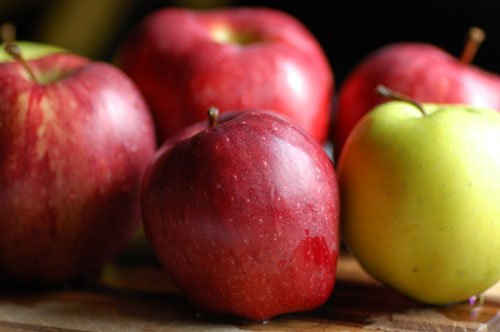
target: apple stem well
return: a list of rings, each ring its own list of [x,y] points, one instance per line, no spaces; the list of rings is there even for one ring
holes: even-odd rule
[[[209,122],[210,127],[214,127],[217,125],[219,116],[219,110],[215,107],[210,107],[207,111]]]
[[[403,101],[409,103],[413,105],[421,112],[423,116],[427,116],[427,113],[421,104],[414,100],[409,97],[402,94],[383,85],[378,85],[376,89],[377,93],[384,97],[390,98],[396,100]]]
[[[22,65],[22,66],[28,74],[28,75],[33,82],[38,83],[36,77],[31,69],[25,60],[22,56],[21,51],[17,44],[15,42],[15,28],[13,24],[9,23],[4,23],[0,28],[1,32],[1,36],[5,44],[5,49],[6,53],[10,55],[17,62]]]
[[[484,31],[480,28],[474,26],[469,29],[466,40],[464,48],[460,57],[460,61],[464,64],[471,64],[480,46],[485,39],[486,35]]]

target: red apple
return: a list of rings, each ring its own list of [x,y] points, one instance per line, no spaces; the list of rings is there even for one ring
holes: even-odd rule
[[[339,218],[337,185],[332,163],[317,142],[293,123],[275,113],[247,111],[230,116],[228,120],[209,128],[205,125],[197,125],[194,130],[189,129],[173,139],[173,144],[167,140],[157,154],[143,184],[142,209],[146,234],[159,260],[191,301],[209,312],[233,314],[259,321],[284,313],[309,310],[321,305],[329,296],[334,284],[339,246]]]
[[[287,116],[321,142],[325,140],[329,125],[331,96],[333,92],[333,74],[320,45],[306,28],[294,18],[282,12],[261,8],[239,8],[199,11],[175,8],[159,10],[146,18],[125,43],[118,57],[119,66],[136,82],[150,106],[162,141],[186,126],[204,119],[206,108],[217,105],[221,111],[249,109],[271,109]]]
[[[55,283],[69,280],[99,267],[125,246],[140,222],[139,189],[142,174],[155,152],[154,126],[148,109],[136,87],[123,73],[108,64],[96,62],[68,53],[54,53],[26,61],[29,67],[23,67],[19,62],[9,61],[0,62],[0,269],[2,277],[21,282],[40,282]],[[44,53],[41,46],[19,43],[30,54]],[[28,75],[27,68],[32,70],[35,81]]]
[[[343,84],[339,94],[339,103],[337,117],[334,128],[334,136],[335,150],[337,157],[347,137],[350,132],[363,115],[380,103],[386,100],[375,93],[376,86],[381,84],[398,91],[420,102],[447,103],[458,103],[500,110],[500,76],[485,71],[468,63],[472,59],[468,47],[460,60],[450,55],[443,50],[429,44],[413,43],[398,43],[383,48],[370,55],[358,65]],[[471,30],[472,36],[471,42],[474,42],[474,34],[478,30]]]

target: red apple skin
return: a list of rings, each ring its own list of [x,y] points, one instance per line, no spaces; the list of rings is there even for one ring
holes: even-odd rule
[[[43,86],[28,80],[25,70],[16,62],[0,63],[0,270],[2,278],[21,283],[60,283],[80,276],[101,266],[125,246],[140,222],[140,179],[155,151],[154,125],[149,111],[138,90],[124,74],[107,64],[90,62],[86,59],[70,54],[56,54],[27,62],[37,76],[49,73],[61,73],[66,77]]]
[[[229,110],[258,109],[270,109],[285,115],[298,124],[321,143],[327,138],[330,116],[331,100],[334,87],[333,74],[323,50],[308,30],[293,17],[275,10],[260,8],[239,8],[199,11],[175,8],[167,8],[154,13],[145,19],[124,44],[118,56],[118,64],[139,86],[153,113],[161,141],[188,125],[205,119],[207,108],[215,105],[223,112]],[[221,26],[226,26],[241,34],[251,34],[258,42],[242,45],[215,42],[211,32]]]
[[[258,321],[262,321],[283,313],[309,310],[319,306],[329,297],[334,285],[339,247],[339,199],[333,165],[317,142],[293,123],[275,113],[246,111],[225,122],[204,130],[208,125],[198,125],[197,129],[202,131],[184,140],[172,138],[178,142],[172,146],[167,140],[157,154],[145,177],[142,199],[143,218],[146,234],[159,260],[191,301],[207,311],[223,314],[232,314]]]
[[[378,84],[382,84],[392,89],[411,97],[420,102],[449,103],[460,103],[500,110],[500,76],[485,71],[475,66],[464,64],[441,49],[432,45],[413,43],[401,43],[390,45],[380,49],[363,60],[347,79],[340,89],[338,111],[334,132],[335,151],[338,156],[347,137],[361,117],[377,105],[386,100],[376,94],[375,89]]]

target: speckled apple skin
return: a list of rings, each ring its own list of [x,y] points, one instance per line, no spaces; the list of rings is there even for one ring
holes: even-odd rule
[[[413,98],[418,101],[425,102],[455,104],[466,104],[475,106],[500,110],[500,77],[474,66],[464,64],[441,49],[432,45],[415,43],[399,43],[387,46],[375,52],[362,61],[349,76],[340,89],[339,96],[338,114],[334,127],[333,135],[336,155],[338,157],[348,135],[362,116],[387,99],[375,94],[376,85],[381,84]]]
[[[0,273],[2,278],[18,282],[40,283],[57,283],[70,280],[99,267],[123,248],[140,222],[139,192],[141,176],[155,153],[154,125],[146,105],[133,83],[118,70],[107,64],[90,62],[86,59],[70,54],[55,54],[28,62],[37,77],[49,73],[62,74],[62,79],[46,85],[39,85],[29,80],[25,70],[16,62],[0,63]]]
[[[331,100],[334,88],[334,80],[332,70],[324,53],[314,36],[296,18],[277,10],[262,8],[238,8],[198,11],[176,8],[166,8],[158,11],[147,17],[127,39],[118,55],[118,64],[137,84],[150,106],[162,141],[188,125],[205,119],[205,110],[214,105],[222,111],[249,109],[269,109],[281,113],[295,122],[320,142],[326,139],[329,127]],[[230,28],[237,34],[251,34],[257,41],[246,45],[222,43],[213,40],[212,31],[222,26]]]
[[[341,199],[343,238],[350,251],[374,278],[410,297],[426,304],[443,305],[464,301],[483,292],[500,280],[500,206],[498,202],[500,195],[500,115],[497,111],[460,105],[422,104],[426,116],[410,102],[392,101],[379,106],[361,120],[348,139],[338,164],[338,177]]]
[[[332,163],[316,141],[289,121],[275,114],[249,111],[214,127],[205,130],[172,146],[167,141],[157,154],[145,178],[142,200],[142,209],[146,233],[158,258],[190,300],[202,308],[211,312],[232,314],[259,321],[284,313],[309,310],[319,306],[329,297],[334,284],[339,246],[339,203],[337,185]]]

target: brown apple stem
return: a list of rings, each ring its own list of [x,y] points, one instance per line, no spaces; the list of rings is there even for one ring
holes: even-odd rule
[[[471,27],[468,32],[464,48],[460,57],[460,61],[464,64],[471,64],[480,46],[485,39],[486,36],[484,31],[478,27]]]
[[[6,23],[0,26],[0,34],[5,44],[5,49],[6,53],[10,55],[16,62],[20,63],[25,70],[28,74],[30,78],[33,82],[38,83],[37,79],[33,72],[25,60],[22,56],[21,51],[17,44],[15,43],[16,39],[16,33],[15,26],[10,23]]]
[[[217,125],[219,116],[219,110],[215,107],[210,107],[207,111],[207,113],[209,120],[210,127],[213,127]]]
[[[17,44],[10,42],[5,45],[5,51],[14,58],[14,60],[21,64],[26,71],[33,82],[38,83],[38,81],[35,76],[31,69],[23,57],[22,58],[21,52]]]
[[[414,100],[409,97],[402,94],[383,85],[378,85],[376,89],[377,93],[384,97],[406,102],[411,104],[415,106],[425,117],[427,114],[425,110],[421,104]]]

